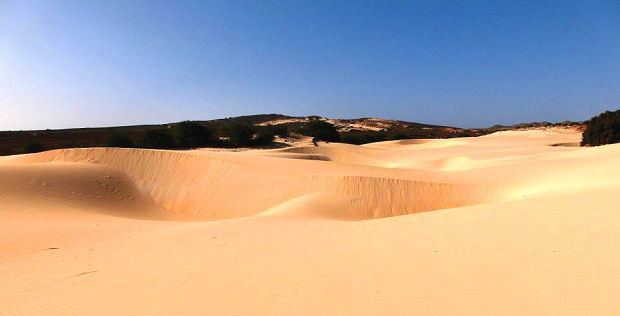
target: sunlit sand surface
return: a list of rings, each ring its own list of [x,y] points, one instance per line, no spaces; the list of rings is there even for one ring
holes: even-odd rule
[[[531,314],[614,314],[620,307],[620,145],[585,148],[575,147],[581,136],[576,130],[558,129],[501,132],[476,138],[390,141],[359,146],[333,143],[308,144],[280,149],[233,152],[204,150],[174,151],[99,148],[57,150],[35,154],[0,158],[0,315],[140,315],[144,314],[237,315],[292,315]]]

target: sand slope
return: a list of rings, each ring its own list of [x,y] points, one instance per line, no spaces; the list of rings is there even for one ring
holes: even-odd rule
[[[620,271],[615,266],[620,238],[620,170],[618,145],[589,148],[570,147],[581,138],[576,131],[559,129],[502,132],[477,138],[393,141],[358,146],[337,144],[239,152],[189,151],[185,152],[102,148],[62,150],[0,158],[0,298],[1,314],[82,314],[306,314],[466,314],[613,314],[620,306]]]

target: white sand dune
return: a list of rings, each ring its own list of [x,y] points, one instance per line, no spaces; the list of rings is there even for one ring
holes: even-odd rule
[[[566,129],[501,132],[477,138],[391,141],[358,146],[335,143],[243,152],[171,151],[101,148],[60,150],[0,158],[0,315],[182,314],[357,315],[442,314],[612,314],[620,308],[620,271],[616,266],[620,241],[620,221],[616,218],[620,207],[620,144],[587,149],[571,146],[579,141],[580,133]]]

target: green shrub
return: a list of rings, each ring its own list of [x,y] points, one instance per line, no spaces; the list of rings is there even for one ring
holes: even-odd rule
[[[383,141],[387,140],[387,136],[386,136],[385,132],[366,131],[362,132],[357,131],[353,131],[348,133],[343,133],[341,136],[341,141],[344,143],[355,144],[359,145],[369,143]]]
[[[174,138],[167,130],[161,129],[151,129],[153,130],[148,130],[144,133],[141,145],[146,148],[157,149],[169,149],[177,147]]]
[[[386,140],[399,140],[413,138],[403,133],[395,133],[397,134],[393,134],[388,137],[386,137]]]
[[[116,134],[118,135],[111,135],[107,140],[104,145],[104,147],[113,147],[128,148],[132,148],[136,147],[136,146],[132,140],[126,135]]]
[[[340,141],[340,135],[335,126],[328,122],[322,120],[316,119],[311,119],[306,125],[304,130],[304,134],[311,136],[318,140],[329,141]]]
[[[289,131],[286,125],[282,124],[278,124],[280,125],[274,125],[269,127],[274,135],[276,135],[280,137],[285,138],[289,136]]]
[[[341,135],[341,141],[344,143],[360,145],[368,142],[362,135],[358,134],[345,134]]]
[[[620,142],[620,110],[618,110],[613,112],[607,111],[597,116],[590,119],[586,124],[586,128],[583,134],[581,145],[584,146],[596,146]]]
[[[37,142],[30,142],[28,143],[22,147],[21,152],[26,154],[27,153],[34,153],[41,152],[45,150],[44,146]]]
[[[179,146],[186,148],[192,148],[203,147],[216,144],[216,140],[214,134],[212,130],[205,126],[193,121],[183,121],[178,124],[175,129],[175,137],[177,142]]]
[[[253,138],[255,131],[254,127],[248,123],[233,123],[227,130],[227,135],[229,138],[229,144],[234,147],[250,147],[253,143]]]
[[[256,145],[261,146],[268,145],[272,143],[275,137],[275,133],[270,129],[262,129],[258,131],[253,139],[253,143]]]

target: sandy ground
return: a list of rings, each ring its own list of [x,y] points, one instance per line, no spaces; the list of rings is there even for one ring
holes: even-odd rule
[[[146,314],[223,315],[323,315],[486,314],[616,314],[620,306],[620,163],[620,145],[585,148],[574,147],[581,134],[565,129],[501,132],[477,138],[393,141],[365,145],[325,144],[240,152],[188,151],[164,151],[102,148],[62,150],[0,158],[0,315],[142,315]]]

